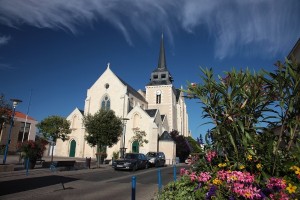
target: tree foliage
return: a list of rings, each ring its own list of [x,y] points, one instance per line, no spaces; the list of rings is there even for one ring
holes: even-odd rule
[[[1,131],[3,127],[2,127],[4,123],[8,123],[11,117],[12,113],[12,106],[5,98],[4,94],[0,94],[0,133]]]
[[[99,150],[106,146],[110,147],[118,142],[119,139],[123,130],[121,118],[117,117],[116,116],[113,110],[105,110],[101,109],[93,115],[89,114],[85,116],[84,115],[83,121],[87,134],[85,138],[89,145],[93,147],[97,145]]]
[[[264,160],[265,164],[265,169],[268,174],[274,174],[284,168],[279,164],[286,162],[291,159],[291,155],[297,150],[297,142],[299,145],[299,125],[300,121],[299,114],[300,97],[299,93],[300,89],[300,79],[299,66],[295,63],[288,61],[284,64],[280,63],[277,64],[278,68],[275,72],[263,72],[237,71],[234,68],[231,72],[226,72],[225,77],[215,76],[212,69],[202,69],[201,84],[190,84],[186,90],[188,97],[198,99],[202,106],[203,114],[203,118],[209,118],[214,127],[208,131],[208,135],[212,143],[212,148],[216,150],[219,154],[231,159],[235,163],[245,163],[247,160],[247,156],[251,156],[258,160]],[[274,134],[274,130],[270,127],[281,127],[279,135]],[[278,148],[283,144],[283,148]]]
[[[60,139],[63,141],[67,140],[69,137],[67,136],[71,133],[70,126],[70,122],[68,121],[64,118],[60,116],[52,115],[54,116],[50,116],[44,119],[36,125],[39,130],[39,132],[43,134],[44,137],[48,139],[52,139],[52,140],[55,144],[57,140]],[[51,162],[53,161],[53,149],[52,147]]]
[[[56,142],[58,140],[56,139],[61,139],[63,141],[67,140],[69,137],[67,136],[71,133],[70,126],[70,122],[65,119],[64,117],[54,115],[46,118],[39,123],[37,125],[37,129],[38,127],[40,133],[42,133],[44,137],[49,139],[52,138],[52,141]]]
[[[131,144],[132,143],[135,141],[137,141],[139,145],[139,146],[143,147],[144,142],[146,145],[149,141],[146,139],[145,138],[147,135],[145,131],[141,131],[139,128],[135,128],[133,129],[134,133],[134,137],[133,135],[132,138],[130,140]]]
[[[176,130],[173,130],[170,134],[173,140],[175,141],[176,145],[176,156],[179,157],[180,161],[181,162],[182,162],[188,157],[191,152],[191,147],[185,137],[181,135],[178,134],[180,133]]]
[[[186,139],[191,147],[191,153],[199,153],[203,152],[203,151],[200,146],[198,142],[193,138],[190,136],[186,138]]]

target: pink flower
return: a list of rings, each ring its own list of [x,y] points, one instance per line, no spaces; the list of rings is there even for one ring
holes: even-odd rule
[[[211,179],[211,176],[209,172],[201,172],[198,177],[198,181],[201,182],[206,182]]]
[[[187,170],[185,168],[181,168],[180,171],[180,176],[183,176],[185,174]]]
[[[272,189],[277,188],[275,189],[281,190],[279,189],[284,189],[286,188],[286,184],[285,180],[284,180],[281,178],[271,177],[268,181],[267,186],[266,184],[267,188]]]
[[[189,176],[190,176],[190,179],[192,182],[197,179],[197,177],[196,172],[192,172]]]
[[[270,199],[273,200],[289,200],[289,198],[287,194],[282,191],[280,193],[272,194],[269,195]]]
[[[223,181],[227,178],[227,174],[228,174],[226,171],[222,170],[218,171],[217,174],[218,179],[219,179]]]
[[[214,157],[216,157],[216,155],[217,155],[215,151],[207,151],[206,158],[208,162],[211,162]]]

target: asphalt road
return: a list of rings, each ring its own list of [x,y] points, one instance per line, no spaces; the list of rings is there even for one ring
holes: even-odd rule
[[[103,169],[70,171],[63,173],[56,172],[43,176],[36,176],[21,178],[17,178],[10,180],[0,182],[0,199],[35,199],[52,200],[83,199],[87,200],[91,199],[116,200],[123,200],[132,199],[132,177],[136,178],[135,200],[149,200],[154,199],[158,191],[158,170],[160,170],[162,185],[165,185],[174,179],[173,166],[168,166],[168,167],[144,169],[135,172],[127,171],[116,171],[110,167]],[[180,168],[188,166],[184,165],[176,167],[176,175],[178,178]]]

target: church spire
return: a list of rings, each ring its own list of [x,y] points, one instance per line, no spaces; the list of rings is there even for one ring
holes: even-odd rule
[[[159,54],[158,65],[157,67],[151,74],[150,82],[146,85],[171,85],[173,81],[173,79],[171,75],[166,66],[166,62],[164,45],[163,34],[162,34],[160,46],[160,50]]]
[[[160,50],[158,63],[158,67],[157,68],[161,70],[166,69],[167,69],[166,63],[165,52],[164,46],[163,33],[161,37]]]

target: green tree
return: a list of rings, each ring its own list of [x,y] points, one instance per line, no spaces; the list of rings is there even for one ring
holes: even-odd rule
[[[9,103],[5,98],[4,94],[0,94],[0,132],[1,132],[3,127],[5,123],[8,123],[11,117],[12,106]]]
[[[287,163],[300,163],[299,158],[294,156],[300,154],[299,142],[300,112],[300,69],[299,64],[287,60],[284,64],[279,62],[275,65],[279,68],[273,72],[266,72],[252,73],[248,70],[244,71],[237,71],[234,69],[226,74],[225,79],[219,76],[215,77],[213,73],[212,69],[202,69],[201,84],[189,84],[186,92],[188,97],[199,99],[202,106],[203,114],[203,118],[209,118],[215,127],[208,131],[208,135],[211,140],[212,148],[217,151],[220,155],[230,159],[235,165],[247,162],[247,157],[250,156],[257,162],[263,161],[265,174],[273,175],[284,174],[284,170]],[[274,134],[274,128],[280,129],[279,134]]]
[[[279,135],[276,135],[272,141],[274,141],[273,145],[269,145],[273,147],[272,152],[272,161],[273,165],[272,170],[272,174],[275,174],[278,168],[282,168],[285,163],[288,162],[300,163],[299,156],[294,158],[293,154],[295,155],[299,155],[299,150],[300,136],[299,132],[300,126],[300,64],[295,61],[286,60],[285,63],[278,62],[275,64],[277,67],[276,71],[267,73],[269,77],[264,80],[269,84],[270,91],[273,95],[274,106],[279,110],[275,113],[277,117],[277,121],[273,123],[279,128]],[[280,159],[280,157],[284,157],[286,159]]]
[[[188,157],[192,150],[191,151],[191,147],[185,137],[181,135],[178,134],[180,133],[176,130],[173,130],[170,134],[172,138],[175,142],[176,144],[176,155],[178,158],[179,156],[180,162],[184,162],[184,160]]]
[[[199,153],[203,152],[203,151],[199,145],[199,144],[195,139],[190,136],[186,138],[186,139],[191,147],[192,150],[191,153]]]
[[[64,141],[70,138],[67,135],[71,133],[70,126],[70,122],[64,118],[60,116],[49,116],[36,125],[39,130],[40,134],[41,132],[45,138],[50,139],[56,144],[57,140],[58,139],[62,139],[60,140]],[[51,158],[51,162],[53,162],[53,149],[55,148],[52,148]]]
[[[84,115],[83,121],[87,134],[85,138],[88,144],[93,147],[97,146],[97,154],[98,166],[101,159],[101,155],[100,152],[107,146],[111,147],[113,145],[117,143],[121,135],[123,129],[122,122],[121,118],[120,118],[116,116],[114,111],[110,110],[105,110],[101,109],[93,115],[89,114],[85,116]]]
[[[131,144],[132,143],[135,141],[137,141],[139,145],[139,146],[143,147],[144,142],[146,145],[149,141],[143,137],[146,137],[147,135],[145,131],[141,131],[139,128],[135,128],[133,129],[134,133],[134,137],[133,135],[132,138],[130,140]]]

